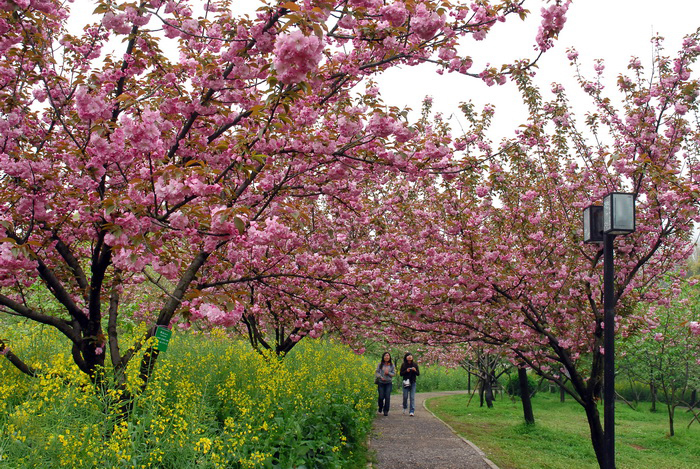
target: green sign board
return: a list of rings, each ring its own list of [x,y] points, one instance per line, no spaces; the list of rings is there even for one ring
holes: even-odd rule
[[[167,328],[159,325],[156,329],[155,336],[157,340],[157,350],[164,352],[166,351],[169,343],[169,341],[172,335],[172,331]]]

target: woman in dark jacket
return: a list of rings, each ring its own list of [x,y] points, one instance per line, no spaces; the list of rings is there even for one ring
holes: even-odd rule
[[[403,379],[403,413],[405,414],[408,407],[407,401],[410,394],[410,404],[409,415],[414,417],[415,406],[416,377],[420,375],[419,368],[415,362],[411,353],[406,353],[400,370],[400,374]]]
[[[390,397],[392,389],[392,382],[395,375],[395,368],[389,353],[385,352],[375,372],[375,381],[378,386],[378,413],[383,413],[384,416],[388,416],[390,405]]]

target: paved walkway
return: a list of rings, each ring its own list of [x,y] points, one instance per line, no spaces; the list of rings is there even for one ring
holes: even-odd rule
[[[376,453],[376,463],[369,466],[374,469],[498,469],[475,445],[455,434],[451,428],[432,414],[424,405],[425,400],[431,397],[453,394],[453,392],[416,393],[416,410],[414,418],[402,414],[402,396],[398,395],[391,395],[391,409],[387,418],[379,413],[374,422],[373,433],[370,442],[370,450]]]

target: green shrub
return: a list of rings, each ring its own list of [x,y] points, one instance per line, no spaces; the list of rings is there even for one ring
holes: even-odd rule
[[[513,374],[508,376],[504,387],[506,392],[511,396],[516,396],[521,397],[521,391],[519,379],[518,374]],[[528,393],[532,396],[536,395],[537,389],[537,381],[533,377],[528,374],[527,377],[527,381]]]
[[[420,367],[421,374],[417,381],[417,392],[450,391],[467,390],[469,385],[469,378],[467,372],[461,368],[449,368],[437,365],[426,365]],[[471,384],[472,390],[476,384],[476,380],[472,377]]]
[[[652,398],[650,388],[648,384],[636,382],[622,381],[618,380],[615,384],[615,390],[621,397],[630,402],[644,401],[651,402]],[[680,400],[686,402],[690,402],[692,398],[693,389],[689,389],[684,394]],[[656,399],[660,404],[665,404],[665,398],[661,388],[658,388]]]

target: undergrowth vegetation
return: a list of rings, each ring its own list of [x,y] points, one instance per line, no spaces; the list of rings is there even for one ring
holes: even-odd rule
[[[75,366],[68,354],[60,352],[59,338],[46,328],[17,325],[3,332],[12,335],[3,339],[38,369],[40,376],[34,379],[21,374],[6,360],[0,360],[0,466],[16,468],[53,467],[179,468],[186,467],[209,468],[337,468],[364,467],[366,454],[363,445],[370,430],[375,404],[375,388],[366,377],[373,375],[373,364],[334,342],[305,340],[282,360],[254,352],[248,344],[231,340],[222,334],[197,335],[185,333],[175,333],[167,351],[159,357],[156,373],[143,393],[136,393],[138,369],[129,369],[128,386],[134,396],[128,416],[119,410],[124,405],[121,392],[108,384],[97,390]]]

